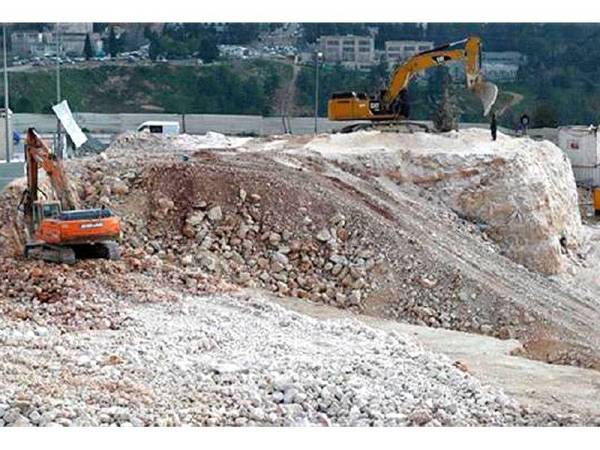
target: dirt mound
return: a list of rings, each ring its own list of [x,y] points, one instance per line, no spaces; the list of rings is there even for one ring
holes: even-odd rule
[[[244,140],[218,150],[209,149],[205,138],[140,136],[125,136],[101,156],[69,162],[68,169],[84,206],[108,205],[122,218],[124,262],[118,263],[87,261],[71,269],[51,267],[57,271],[67,271],[66,279],[88,285],[83,290],[88,297],[135,301],[139,296],[154,301],[168,300],[170,293],[253,287],[362,312],[426,325],[520,339],[523,343],[541,338],[566,344],[551,362],[598,367],[598,309],[591,293],[568,289],[526,269],[500,254],[507,251],[478,224],[457,214],[451,199],[457,198],[459,188],[442,177],[432,186],[405,182],[375,167],[389,171],[387,144],[398,135],[386,135],[383,150],[384,162],[370,154],[344,161],[306,149],[306,139]],[[30,294],[19,290],[2,304],[6,314],[30,300]],[[549,359],[534,344],[523,351],[531,357]],[[56,290],[57,303],[68,302],[74,290]],[[27,291],[30,279],[24,274],[17,285]],[[4,264],[25,264],[5,254]],[[496,167],[485,157],[484,170]],[[495,186],[503,183],[501,174],[495,174]],[[3,278],[3,289],[9,289],[10,277]],[[511,227],[504,227],[494,225],[507,236]],[[4,236],[14,232],[9,225],[4,225]],[[518,211],[528,211],[519,206],[528,202],[511,204]],[[453,160],[452,170],[459,171],[459,163]],[[470,191],[476,177],[463,189]],[[347,139],[361,139],[360,133]],[[51,265],[38,263],[43,270]],[[547,220],[555,225],[555,215]],[[39,285],[45,290],[49,280]]]
[[[345,135],[322,136],[308,143],[304,149],[319,152],[322,156],[371,173],[383,175],[401,184],[412,183],[424,188],[466,219],[477,224],[492,239],[499,244],[502,251],[513,260],[538,272],[553,274],[564,272],[568,266],[567,252],[577,252],[581,238],[581,220],[578,210],[578,200],[575,182],[569,163],[562,151],[552,143],[513,138],[500,134],[497,141],[491,142],[487,130],[469,129],[458,133],[434,134],[422,133],[394,135],[377,132],[362,132]]]

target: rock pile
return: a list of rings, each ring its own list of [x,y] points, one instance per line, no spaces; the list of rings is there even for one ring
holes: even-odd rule
[[[123,217],[124,246],[131,248],[131,256],[155,262],[161,261],[221,277],[243,287],[261,287],[281,294],[359,309],[363,298],[372,290],[372,273],[382,262],[383,256],[375,251],[372,244],[360,238],[361,230],[353,230],[343,213],[332,210],[325,219],[323,211],[312,211],[309,207],[286,205],[294,211],[292,216],[278,217],[283,211],[274,210],[273,202],[281,201],[269,180],[260,190],[266,191],[264,196],[251,190],[253,184],[230,185],[219,178],[225,175],[190,162],[169,163],[143,169],[126,167],[109,173],[100,169],[101,161],[95,160],[81,168],[83,182],[79,194],[84,203],[91,205],[101,203],[114,209]]]
[[[575,180],[568,160],[558,147],[547,141],[535,141],[528,138],[517,139],[499,133],[497,141],[491,142],[487,130],[471,129],[441,134],[418,133],[393,135],[377,132],[361,132],[348,135],[328,135],[317,138],[306,144],[305,149],[318,152],[327,158],[342,162],[346,165],[389,177],[402,184],[413,183],[424,188],[463,217],[476,224],[497,243],[505,254],[518,263],[538,272],[553,274],[564,272],[567,268],[568,254],[577,252],[581,239],[581,224]]]
[[[154,304],[124,311],[131,318],[122,329],[101,331],[86,335],[75,333],[61,335],[53,329],[43,329],[30,323],[0,322],[0,426],[50,426],[88,425],[101,426],[206,425],[210,426],[273,425],[359,426],[396,425],[438,426],[443,425],[519,425],[540,423],[541,418],[524,410],[496,389],[484,386],[469,374],[457,368],[445,357],[426,352],[405,336],[371,329],[354,321],[320,321],[291,312],[262,299],[221,296],[188,299],[174,304]],[[557,423],[544,417],[545,424]],[[554,419],[564,423],[570,419]]]
[[[68,162],[68,170],[83,207],[109,206],[122,219],[122,262],[82,261],[72,268],[13,259],[13,253],[23,239],[14,230],[22,228],[7,220],[0,229],[0,264],[6,268],[0,290],[9,301],[0,301],[0,308],[10,317],[27,316],[41,310],[46,320],[70,328],[105,328],[106,317],[115,328],[120,302],[155,302],[176,300],[181,293],[194,294],[253,287],[380,316],[429,325],[529,341],[540,337],[565,344],[558,356],[536,351],[535,356],[556,362],[593,366],[596,358],[571,344],[577,340],[594,349],[597,334],[581,327],[582,323],[592,328],[594,313],[585,294],[568,292],[559,285],[530,272],[499,255],[503,249],[483,225],[466,219],[447,207],[443,192],[458,193],[450,184],[437,193],[440,183],[451,183],[454,176],[441,177],[436,184],[400,182],[390,165],[399,154],[410,159],[396,166],[407,174],[420,158],[386,148],[408,137],[392,135],[361,148],[365,155],[356,155],[352,146],[344,152],[341,144],[325,159],[308,150],[325,138],[331,142],[348,137],[317,138],[305,149],[307,139],[270,142],[244,141],[245,150],[206,150],[209,143],[223,138],[164,138],[148,135],[125,135],[101,155]],[[12,218],[19,193],[10,190],[2,194],[1,218]],[[72,301],[96,306],[88,309],[66,305]],[[553,311],[558,307],[567,312],[559,318]],[[357,132],[352,139],[364,140],[364,134]],[[48,276],[30,276],[39,269]],[[543,241],[549,228],[540,227]],[[231,140],[230,148],[243,144]]]

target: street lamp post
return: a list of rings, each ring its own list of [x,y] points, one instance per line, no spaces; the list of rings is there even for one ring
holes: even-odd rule
[[[5,123],[5,137],[6,159],[7,164],[11,161],[10,148],[10,139],[13,137],[9,135],[10,128],[9,125],[9,97],[8,80],[7,65],[6,24],[3,24],[2,28],[3,40],[3,53],[4,85],[4,101]]]
[[[57,23],[56,26],[56,96],[57,104],[61,103],[61,92],[60,69],[60,23]],[[63,153],[61,135],[61,125],[60,120],[57,116],[57,139],[56,152],[57,158],[62,159],[63,157]]]
[[[314,122],[314,133],[317,134],[318,132],[318,117],[319,95],[319,70],[320,62],[323,56],[323,52],[317,52],[315,55],[315,99]]]

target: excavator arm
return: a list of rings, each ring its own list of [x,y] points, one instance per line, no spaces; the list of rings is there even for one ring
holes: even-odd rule
[[[484,115],[488,114],[497,97],[498,90],[495,85],[483,81],[481,74],[481,40],[475,36],[463,40],[445,45],[413,56],[405,63],[398,66],[392,75],[388,90],[383,95],[381,100],[385,108],[392,104],[400,94],[402,90],[406,89],[412,77],[432,67],[440,66],[453,61],[463,61],[465,65],[466,85],[468,89],[476,93],[481,99],[484,110]],[[455,49],[451,48],[461,44],[465,44],[464,48]]]
[[[28,193],[31,204],[37,200],[37,194],[39,190],[38,181],[38,169],[41,167],[47,174],[54,192],[61,204],[62,208],[66,210],[77,209],[78,203],[70,188],[69,182],[61,161],[59,161],[51,151],[45,142],[33,128],[29,128],[25,138],[25,153],[27,165]]]

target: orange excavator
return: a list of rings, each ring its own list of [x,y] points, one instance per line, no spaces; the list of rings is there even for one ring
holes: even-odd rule
[[[78,209],[76,198],[73,194],[61,161],[57,159],[35,129],[31,128],[27,132],[25,140],[25,155],[27,171],[27,188],[23,193],[19,207],[24,214],[28,237],[24,250],[25,257],[70,264],[75,263],[78,258],[96,258],[119,259],[119,248],[116,241],[120,238],[120,221],[108,208],[88,209]],[[38,174],[39,167],[43,168],[47,175],[57,200],[49,200],[45,193],[39,189]],[[42,193],[44,200],[39,200],[38,194]]]

